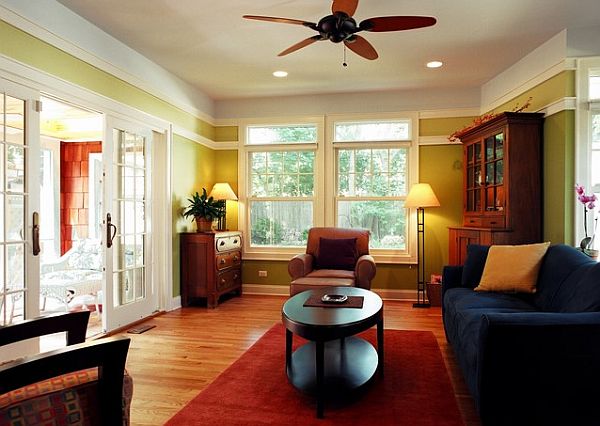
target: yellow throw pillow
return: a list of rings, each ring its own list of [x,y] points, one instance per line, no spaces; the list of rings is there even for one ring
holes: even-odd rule
[[[524,293],[535,293],[538,274],[541,262],[550,244],[548,241],[544,243],[521,245],[492,245],[489,250],[483,273],[479,284],[474,291],[490,291]]]

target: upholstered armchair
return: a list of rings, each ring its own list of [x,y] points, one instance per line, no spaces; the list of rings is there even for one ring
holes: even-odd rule
[[[133,387],[132,379],[124,370],[130,339],[122,337],[109,337],[85,342],[85,335],[90,311],[81,311],[51,315],[33,319],[0,328],[0,348],[4,356],[11,350],[9,346],[31,338],[65,332],[67,347],[32,355],[26,355],[0,365],[0,425],[48,424],[123,425],[128,425]]]
[[[369,230],[325,227],[316,227],[309,230],[306,252],[293,257],[288,264],[288,271],[291,277],[290,294],[292,296],[300,292],[322,286],[354,286],[370,290],[372,280],[376,273],[376,265],[373,258],[369,253]]]

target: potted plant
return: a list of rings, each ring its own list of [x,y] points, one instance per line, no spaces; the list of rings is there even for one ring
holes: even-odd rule
[[[197,225],[197,232],[204,232],[211,231],[212,223],[215,219],[221,217],[223,212],[219,201],[214,199],[212,196],[209,197],[205,188],[203,188],[201,196],[197,191],[189,200],[189,206],[184,210],[183,215],[186,218],[190,216],[194,217]]]

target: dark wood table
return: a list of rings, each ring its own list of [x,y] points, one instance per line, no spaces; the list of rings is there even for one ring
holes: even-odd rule
[[[328,391],[333,390],[337,393],[341,391],[355,389],[367,383],[374,375],[377,370],[383,375],[383,301],[378,295],[370,291],[353,287],[328,287],[320,289],[305,291],[290,298],[284,305],[282,311],[282,321],[286,328],[286,371],[289,381],[297,388],[308,393],[315,394],[317,399],[317,417],[322,418],[324,409],[324,397]],[[321,296],[325,294],[339,294],[364,297],[362,308],[332,307],[308,307],[302,306],[311,295]],[[368,342],[354,335],[370,328],[377,324],[377,350]],[[309,341],[292,353],[293,334],[303,337]]]

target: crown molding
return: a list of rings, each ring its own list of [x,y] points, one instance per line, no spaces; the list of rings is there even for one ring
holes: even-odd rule
[[[467,117],[478,116],[481,114],[479,108],[462,108],[460,109],[429,110],[419,111],[419,119],[447,118]]]
[[[177,125],[173,125],[173,133],[179,135],[213,150],[227,150],[238,149],[238,142],[236,141],[215,142],[210,139],[191,131]]]
[[[121,67],[83,48],[74,42],[44,27],[39,23],[11,9],[6,5],[0,4],[0,19],[17,28],[89,64],[157,97],[182,110],[212,125],[215,121],[214,117],[182,99],[172,96],[171,90],[163,90],[158,87],[161,83],[157,81],[163,79],[163,83],[177,86],[182,94],[188,91],[197,93],[199,97],[204,97],[210,102],[215,102],[207,96],[166,70],[87,21],[84,24],[97,31],[116,48],[129,50],[130,60],[136,64],[129,64],[130,67],[146,63],[145,69],[153,68],[153,77],[155,81],[149,81],[125,69],[127,63]],[[72,12],[70,14],[75,15],[82,20],[84,19]],[[32,3],[32,7],[39,6]]]

